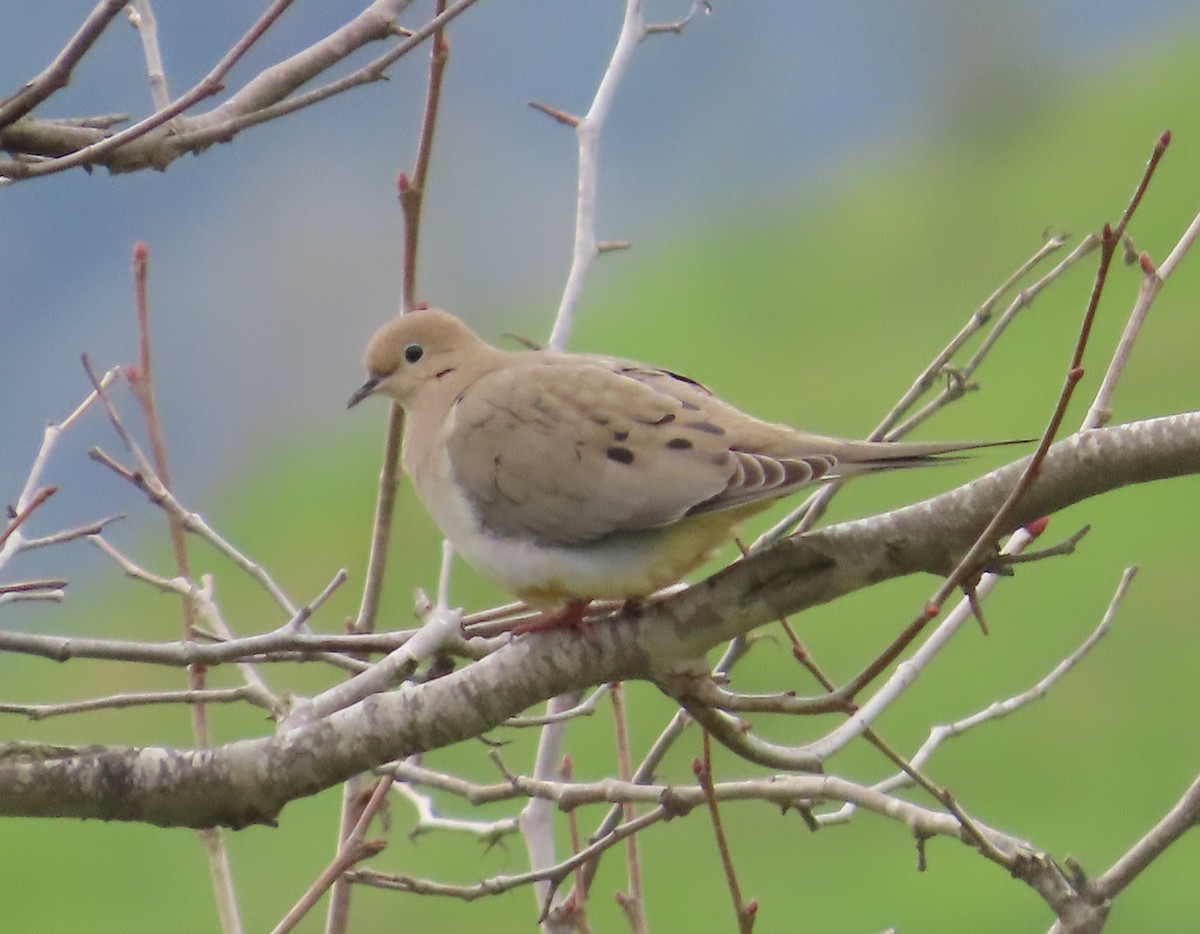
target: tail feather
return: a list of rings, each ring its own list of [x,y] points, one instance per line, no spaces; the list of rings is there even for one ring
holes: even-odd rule
[[[1038,439],[1012,439],[1000,441],[969,443],[881,442],[848,442],[836,453],[837,465],[824,479],[837,479],[870,472],[931,466],[963,460],[974,451],[991,448],[1030,444]]]

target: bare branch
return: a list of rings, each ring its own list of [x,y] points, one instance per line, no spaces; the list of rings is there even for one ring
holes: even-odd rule
[[[1196,778],[1180,799],[1162,819],[1106,872],[1094,882],[1097,892],[1107,899],[1114,898],[1133,881],[1158,857],[1187,831],[1194,828],[1200,820],[1200,778]]]
[[[1089,653],[1110,630],[1117,610],[1137,569],[1129,568],[1125,572],[1099,624],[1081,644],[1032,687],[1021,693],[993,703],[983,710],[948,725],[936,726],[910,761],[914,767],[923,768],[941,744],[987,722],[1005,717],[1044,697],[1055,683]],[[847,804],[836,811],[816,816],[816,821],[822,825],[842,823],[850,819],[855,809],[854,804]],[[912,783],[910,776],[900,773],[873,785],[876,790],[888,793]]]
[[[468,834],[490,847],[505,837],[519,832],[518,818],[503,818],[492,821],[477,821],[443,817],[437,814],[430,796],[419,793],[410,784],[398,782],[394,786],[395,791],[407,800],[417,812],[418,820],[409,833],[410,839],[436,831]]]
[[[43,439],[6,527],[0,534],[0,569],[20,552],[34,546],[24,536],[19,527],[36,507],[53,493],[53,488],[42,488],[41,483],[42,475],[58,441],[86,412],[100,398],[100,390],[92,391],[62,422],[47,426],[43,434]],[[116,377],[118,371],[114,369],[105,373],[98,382],[101,390],[109,386]],[[38,539],[38,544],[50,544],[46,539]]]
[[[551,908],[557,885],[563,877],[552,872],[542,875],[537,875],[554,868],[557,862],[552,808],[548,802],[531,799],[521,811],[517,822],[525,844],[534,878],[534,896],[539,904]],[[578,692],[556,692],[549,700],[546,711],[551,720],[541,731],[533,771],[535,778],[548,779],[555,775],[561,756],[567,722],[554,716],[579,704]]]
[[[92,46],[112,20],[125,7],[125,0],[100,0],[76,33],[45,70],[25,85],[21,91],[0,103],[0,129],[8,126],[32,110],[54,93],[67,85],[74,68]]]
[[[0,703],[0,713],[23,714],[31,720],[39,720],[62,715],[132,707],[179,703],[191,704],[226,703],[246,701],[271,709],[269,705],[263,705],[260,698],[246,686],[229,689],[210,689],[118,694],[76,702],[33,704]]]
[[[1032,284],[1020,290],[1000,315],[971,358],[963,365],[951,368],[952,357],[976,334],[991,321],[998,303],[1027,273],[1064,245],[1065,238],[1051,237],[975,310],[960,330],[920,373],[910,388],[867,436],[869,440],[898,440],[951,401],[961,396],[970,379],[995,347],[1000,337],[1020,311],[1030,306],[1037,295],[1078,260],[1092,251],[1099,242],[1098,238],[1089,235],[1064,259]],[[754,552],[786,535],[811,529],[824,513],[829,503],[844,484],[835,482],[819,489],[756,540],[749,550]],[[947,376],[950,381],[948,386],[907,419],[901,420],[917,401],[936,384],[938,379]]]
[[[348,75],[301,95],[292,92],[369,42],[388,39],[399,32],[393,20],[412,0],[377,0],[343,27],[289,59],[261,72],[237,93],[207,113],[188,117],[180,116],[201,101],[221,91],[226,74],[292,1],[277,0],[197,85],[175,101],[115,135],[100,129],[71,128],[54,121],[35,121],[28,117],[0,130],[0,148],[19,153],[38,153],[52,158],[0,160],[0,184],[46,175],[77,166],[102,164],[114,172],[133,171],[149,167],[162,169],[181,155],[230,139],[242,130],[314,104],[358,86],[383,79],[389,67],[478,1],[459,0],[419,29],[413,30],[393,49]]]
[[[308,92],[281,99],[267,106],[250,107],[244,100],[235,106],[234,98],[203,119],[194,117],[201,128],[181,133],[175,138],[175,146],[181,153],[230,139],[240,131],[313,105],[359,86],[384,79],[388,68],[462,13],[479,0],[459,0],[423,26],[408,33],[403,42],[387,53],[348,75]],[[286,70],[284,75],[271,75],[272,84],[277,84],[279,78],[289,78],[294,66],[305,64],[309,56],[318,53],[338,52],[337,61],[362,45],[362,40],[348,45],[340,31],[328,36],[329,49],[322,49],[315,46],[281,64]],[[384,38],[397,31],[394,25],[380,21],[379,25],[387,27],[377,32],[369,24],[356,22],[347,25],[347,29],[354,27],[355,36],[367,41]],[[371,7],[392,6],[397,0],[377,0]],[[305,82],[315,75],[316,71],[296,84]],[[412,0],[400,0],[405,7]]]
[[[371,821],[382,806],[392,783],[391,776],[385,776],[378,781],[372,794],[351,832],[342,843],[333,861],[273,930],[273,934],[287,934],[313,908],[324,892],[352,866],[382,851],[386,844],[383,840],[367,841],[365,835]]]
[[[272,4],[203,79],[173,103],[155,112],[122,131],[103,138],[71,153],[51,160],[25,165],[18,177],[29,178],[60,172],[70,168],[94,163],[119,148],[135,141],[164,125],[199,102],[220,92],[226,75],[275,20],[291,5],[292,0],[275,0]]]
[[[162,110],[169,104],[170,96],[158,40],[157,23],[150,0],[130,0],[127,8],[129,21],[137,31],[142,43],[151,95],[152,104],[155,110]]]
[[[578,143],[578,174],[575,228],[572,262],[548,344],[551,349],[563,350],[572,329],[575,310],[581,296],[585,278],[600,250],[595,227],[599,172],[599,147],[606,122],[616,95],[637,47],[650,30],[644,19],[642,0],[626,0],[623,22],[616,44],[588,111],[578,119],[545,104],[531,104],[537,109],[575,130]],[[678,24],[679,32],[695,11],[695,7],[685,20]]]

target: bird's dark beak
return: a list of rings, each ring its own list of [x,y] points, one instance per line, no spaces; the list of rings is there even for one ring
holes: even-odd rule
[[[348,401],[347,408],[351,408],[372,394],[384,377],[377,375],[373,375],[356,391],[353,394]]]

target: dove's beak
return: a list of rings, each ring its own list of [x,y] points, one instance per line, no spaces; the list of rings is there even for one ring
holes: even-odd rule
[[[374,375],[367,379],[365,383],[356,391],[353,394],[348,401],[347,408],[351,408],[369,396],[372,395],[382,380],[382,376]]]

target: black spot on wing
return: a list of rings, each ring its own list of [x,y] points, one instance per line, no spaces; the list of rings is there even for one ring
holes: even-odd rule
[[[612,461],[623,464],[631,464],[634,460],[634,454],[629,448],[618,446],[613,446],[606,449],[606,456]]]
[[[619,442],[623,442],[628,440],[629,435],[629,431],[613,431],[613,437],[614,441]]]
[[[687,423],[685,427],[717,436],[723,436],[727,432],[719,426],[705,420]]]
[[[677,437],[667,441],[666,448],[674,450],[687,450],[692,448],[693,446],[692,442],[685,438]]]

